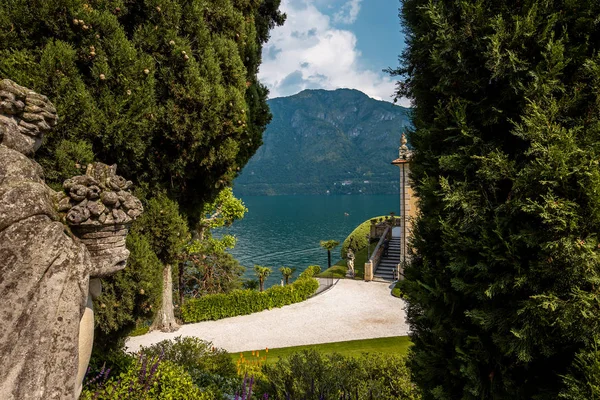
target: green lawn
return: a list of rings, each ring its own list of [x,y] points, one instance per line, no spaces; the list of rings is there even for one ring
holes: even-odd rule
[[[346,356],[356,356],[366,352],[379,352],[399,354],[405,355],[411,343],[407,336],[399,336],[397,337],[381,338],[349,341],[310,345],[271,349],[266,354],[264,349],[259,350],[258,357],[263,357],[267,355],[267,363],[274,363],[281,357],[285,357],[293,353],[306,349],[314,349],[325,354],[336,352]],[[252,360],[256,359],[256,355],[252,357],[252,351],[242,352],[245,359]],[[232,353],[231,356],[235,364],[240,357],[240,353]]]
[[[347,270],[347,260],[341,259],[334,265],[331,268],[327,269],[317,276],[320,277],[329,277],[332,272],[333,274],[333,278],[344,278]],[[354,265],[355,269],[355,278],[360,280],[364,279],[364,265],[367,260],[367,248],[358,251],[355,255],[355,261]],[[372,243],[370,250],[373,250],[377,243]]]

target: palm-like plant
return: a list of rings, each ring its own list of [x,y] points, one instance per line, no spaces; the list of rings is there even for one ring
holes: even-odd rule
[[[294,272],[294,269],[287,267],[284,266],[279,269],[285,281],[285,285],[287,285],[289,284],[289,280]]]
[[[259,285],[260,291],[261,293],[264,289],[264,282],[269,275],[271,274],[272,270],[270,267],[255,265],[254,270],[256,274],[259,281]]]
[[[321,247],[327,250],[328,254],[328,268],[331,268],[331,250],[332,250],[340,244],[340,242],[335,240],[328,240],[326,241],[321,241],[320,244]]]

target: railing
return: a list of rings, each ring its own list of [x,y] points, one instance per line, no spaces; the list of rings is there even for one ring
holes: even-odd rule
[[[333,272],[330,272],[326,274],[322,274],[317,278],[319,282],[319,286],[317,290],[313,295],[314,296],[315,296],[325,291],[334,285],[334,283]]]
[[[372,219],[371,220],[370,234],[371,238],[379,238],[383,236],[386,228],[390,226],[395,227],[400,227],[402,223],[402,218],[394,216],[389,216],[385,217]]]
[[[392,227],[388,226],[385,230],[381,236],[377,245],[374,250],[372,255],[369,259],[365,264],[364,273],[364,277],[365,281],[369,281],[373,279],[374,272],[377,268],[381,260],[381,258],[385,250],[387,244],[391,238],[392,232]]]

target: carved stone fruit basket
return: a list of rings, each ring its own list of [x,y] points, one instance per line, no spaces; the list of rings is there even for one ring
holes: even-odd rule
[[[92,257],[102,257],[118,249],[124,249],[126,237],[131,223],[144,212],[141,202],[130,191],[133,185],[131,181],[127,181],[123,177],[116,175],[116,165],[110,166],[100,163],[88,164],[86,174],[68,179],[63,184],[64,192],[58,202],[58,210],[71,230],[87,247]]]

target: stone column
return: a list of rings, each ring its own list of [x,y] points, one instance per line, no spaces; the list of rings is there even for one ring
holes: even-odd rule
[[[367,281],[372,281],[373,279],[373,264],[371,260],[370,260],[365,263],[364,272],[364,280]]]

